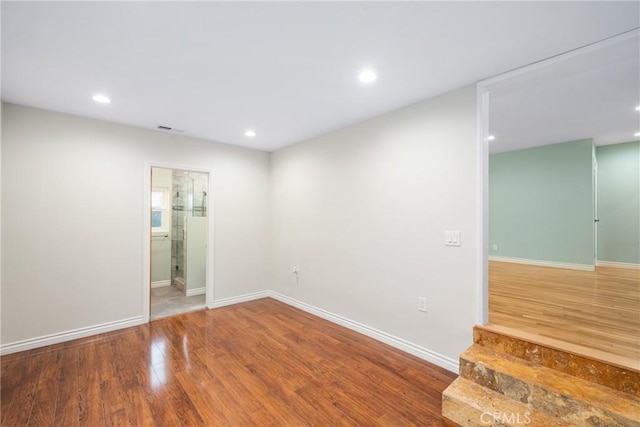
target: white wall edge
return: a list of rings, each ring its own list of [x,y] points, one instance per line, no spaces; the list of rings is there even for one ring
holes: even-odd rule
[[[628,269],[640,269],[640,264],[619,262],[607,261],[597,260],[596,262],[596,266],[599,267],[612,267]]]
[[[113,331],[143,324],[146,323],[143,315],[130,318],[72,330],[43,336],[6,344],[0,345],[0,355],[4,356],[8,354],[29,350],[36,348],[68,341]]]
[[[352,320],[289,297],[273,291],[267,291],[268,296],[286,304],[302,310],[306,312],[372,338],[389,345],[395,348],[406,352],[426,361],[457,374],[459,371],[459,362],[455,360],[405,340]]]
[[[186,292],[186,296],[192,296],[206,294],[206,287],[202,287],[198,288],[188,289]]]
[[[553,64],[605,47],[640,36],[640,29],[634,28],[623,33],[580,47],[564,52],[560,53],[548,58],[542,59],[536,62],[516,68],[478,82],[484,86],[488,86],[500,81]]]
[[[150,321],[151,287],[151,222],[150,215],[145,215],[144,212],[150,212],[151,206],[151,188],[152,181],[151,177],[152,171],[152,162],[145,161],[142,172],[143,191],[142,196],[143,205],[142,226],[142,236],[143,240],[142,251],[142,260],[143,264],[141,281],[142,303],[141,309],[144,321],[146,322]]]
[[[248,294],[216,300],[213,303],[213,307],[209,308],[218,308],[226,306],[255,300],[270,297],[270,291],[261,291],[249,294]]]
[[[161,280],[163,281],[159,281],[153,282],[151,284],[151,288],[155,288],[166,287],[171,285],[171,280]]]
[[[488,90],[481,84],[477,84],[476,89],[476,165],[477,169],[476,186],[476,236],[478,244],[476,252],[476,298],[475,321],[477,325],[484,325],[488,323],[489,288],[488,281],[488,240],[489,236],[488,229],[488,173],[489,155],[488,151],[489,119],[489,108],[490,96]]]
[[[493,256],[489,256],[489,261],[494,261],[511,263],[531,265],[547,267],[558,268],[570,269],[575,270],[592,271],[596,270],[595,269],[594,265],[557,262],[541,260],[527,259],[515,258],[511,257]]]

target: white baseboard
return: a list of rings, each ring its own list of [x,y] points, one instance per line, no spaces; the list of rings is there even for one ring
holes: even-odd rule
[[[60,343],[116,330],[147,323],[142,315],[130,318],[72,330],[28,339],[0,345],[0,356]],[[220,300],[214,302],[214,306],[208,308],[215,308],[268,297],[270,293],[267,291],[260,292],[233,297]],[[205,293],[205,288],[201,288],[203,293]],[[192,290],[197,292],[200,288]]]
[[[457,374],[459,371],[459,361],[450,358],[405,340],[363,324],[286,296],[273,291],[268,291],[268,296],[284,303],[300,309],[306,312],[322,318],[377,340],[427,361]]]
[[[185,290],[185,284],[184,279],[180,277],[177,277],[173,279],[172,283],[175,287],[177,289],[181,292],[184,292]]]
[[[640,264],[629,263],[606,261],[597,260],[596,262],[596,266],[603,267],[612,267],[630,269],[640,269]]]
[[[218,308],[226,306],[255,300],[272,296],[271,295],[271,291],[262,291],[254,293],[248,294],[227,298],[216,300],[214,301],[213,306],[208,308]]]
[[[186,296],[190,296],[206,294],[206,287],[201,287],[199,288],[187,289],[186,294]]]
[[[581,264],[558,262],[542,260],[527,259],[515,258],[511,257],[493,256],[489,256],[489,261],[494,261],[512,263],[532,265],[547,267],[570,269],[575,270],[592,271],[596,270],[594,266],[589,264]]]
[[[43,336],[24,340],[6,344],[0,346],[0,356],[27,350],[77,339],[125,328],[145,324],[143,316],[137,316],[131,318],[73,330]]]
[[[171,285],[171,280],[163,280],[159,281],[153,282],[151,284],[151,288],[155,288],[166,287]]]
[[[262,291],[254,293],[216,300],[211,308],[217,308],[269,297],[294,307],[387,344],[455,373],[458,373],[459,367],[458,361],[371,327],[311,305],[272,291]],[[146,323],[143,316],[137,316],[131,318],[39,337],[6,344],[0,346],[0,355],[4,355],[36,348],[121,329]]]

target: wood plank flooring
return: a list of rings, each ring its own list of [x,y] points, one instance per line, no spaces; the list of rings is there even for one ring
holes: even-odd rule
[[[268,298],[213,310],[205,310],[155,321],[150,324],[7,356],[1,358],[1,426],[216,426],[221,425],[244,426],[408,425],[441,426],[441,392],[455,379],[456,375],[384,344]]]
[[[597,267],[595,272],[562,269],[493,261],[489,262],[489,323],[517,329],[610,353],[627,359],[637,367],[640,356],[640,270],[605,267]]]

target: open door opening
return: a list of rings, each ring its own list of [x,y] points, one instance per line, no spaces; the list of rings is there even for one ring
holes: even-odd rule
[[[151,320],[205,308],[207,304],[210,272],[208,271],[210,224],[209,193],[209,173],[181,168],[150,167],[149,220],[148,233],[149,245],[149,316]]]

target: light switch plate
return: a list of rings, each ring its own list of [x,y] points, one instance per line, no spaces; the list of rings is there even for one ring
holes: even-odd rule
[[[445,244],[448,246],[461,246],[460,231],[446,231],[445,234]]]

